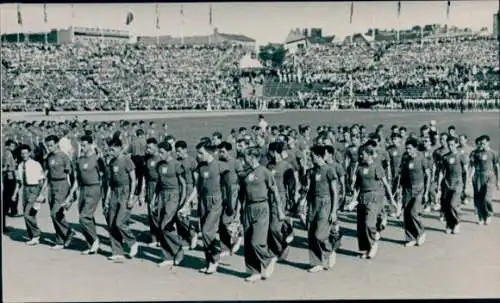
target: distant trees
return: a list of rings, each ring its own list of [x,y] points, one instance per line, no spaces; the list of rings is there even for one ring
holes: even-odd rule
[[[263,65],[274,68],[279,67],[283,64],[286,54],[286,50],[282,44],[276,44],[268,43],[267,45],[261,46],[259,52],[258,56]]]

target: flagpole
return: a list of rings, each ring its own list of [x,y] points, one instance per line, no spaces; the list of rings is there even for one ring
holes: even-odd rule
[[[22,30],[23,26],[22,22],[21,7],[19,3],[17,6],[17,9],[18,28],[17,33],[17,44],[21,43],[20,42],[20,31]]]
[[[449,18],[450,8],[451,2],[449,1],[447,1],[446,14],[446,23],[445,21],[446,27],[446,36],[448,39],[449,35],[449,23],[448,25]]]
[[[48,43],[48,31],[47,26],[48,22],[47,15],[47,4],[43,4],[43,10],[44,18],[44,22],[46,26],[45,26],[46,28],[44,36],[45,40],[45,45],[49,44]]]
[[[353,24],[353,18],[354,2],[351,2],[350,7],[350,20],[349,18],[350,26],[350,33],[351,31],[350,40],[351,45],[353,42],[354,29]]]
[[[397,41],[399,44],[400,40],[400,24],[399,20],[401,11],[401,3],[402,2],[398,1],[398,7],[397,16],[396,25]]]
[[[183,46],[184,42],[184,8],[182,4],[181,6],[181,43]]]
[[[155,26],[156,42],[157,46],[159,43],[159,18],[160,10],[158,2],[156,5],[156,22]]]

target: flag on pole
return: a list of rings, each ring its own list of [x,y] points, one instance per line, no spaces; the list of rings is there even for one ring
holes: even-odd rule
[[[128,11],[126,18],[125,23],[128,27],[133,21],[134,19],[134,17],[133,13],[131,9],[129,9],[129,13]]]
[[[73,20],[75,17],[75,11],[74,4],[71,4],[71,16]]]
[[[401,1],[398,1],[397,11],[398,19],[400,17],[401,11]]]
[[[159,10],[159,4],[156,4],[156,29],[158,30],[160,29],[159,14],[160,13]]]
[[[212,25],[212,6],[210,3],[209,12],[209,25]]]
[[[349,23],[352,24],[353,18],[354,6],[354,2],[351,2],[350,7],[350,16]]]
[[[43,12],[44,18],[44,22],[46,25],[48,21],[47,20],[47,5],[45,4],[43,4]]]
[[[17,7],[17,21],[18,25],[21,25],[22,27],[23,23],[22,17],[20,4],[18,4]]]
[[[451,2],[452,1],[447,1],[447,5],[446,14],[447,18],[449,17]]]
[[[180,15],[183,16],[184,16],[184,12],[183,5],[181,5],[180,11]]]

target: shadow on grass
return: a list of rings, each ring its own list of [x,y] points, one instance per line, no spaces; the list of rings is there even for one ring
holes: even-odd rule
[[[341,248],[339,248],[336,250],[337,254],[339,254],[347,256],[354,257],[358,258],[360,255],[360,253],[356,251],[353,251]]]

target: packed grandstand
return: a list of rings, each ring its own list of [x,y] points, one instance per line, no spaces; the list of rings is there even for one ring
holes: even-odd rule
[[[269,66],[263,62],[262,67],[244,73],[240,68],[241,59],[252,51],[242,46],[226,44],[184,45],[156,45],[117,43],[56,44],[30,43],[3,43],[1,53],[2,111],[25,111],[42,110],[46,102],[55,110],[123,110],[126,103],[131,110],[206,109],[208,102],[214,109],[237,109],[255,106],[257,98],[267,98],[269,109],[283,104],[289,108],[327,108],[334,102],[361,107],[371,104],[409,107],[407,100],[487,100],[487,107],[499,108],[499,40],[489,36],[470,35],[437,39],[424,43],[419,40],[401,41],[380,41],[371,43],[347,42],[309,45],[299,52],[288,53],[281,66]],[[252,88],[250,94],[243,94],[244,86]]]

